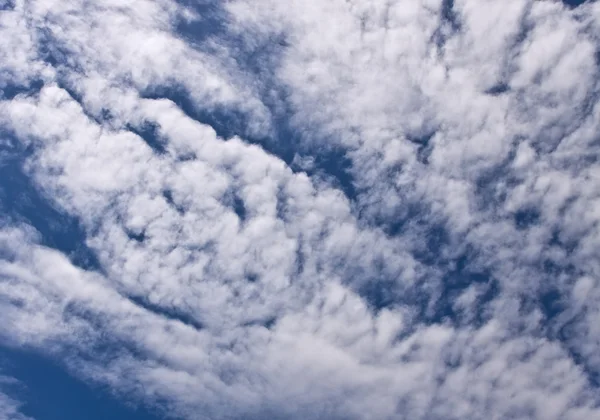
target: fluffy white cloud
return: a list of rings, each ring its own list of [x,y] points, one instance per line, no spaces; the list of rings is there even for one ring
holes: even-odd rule
[[[598,56],[597,19],[600,8],[594,2],[569,11],[559,2],[510,1],[505,3],[466,1],[383,2],[286,2],[231,2],[232,29],[256,38],[271,33],[283,33],[289,45],[282,50],[276,80],[289,91],[296,127],[308,132],[306,142],[322,141],[344,145],[353,164],[350,170],[360,194],[356,203],[361,215],[394,231],[397,224],[411,247],[419,251],[423,237],[442,224],[448,244],[437,244],[438,260],[453,259],[470,249],[477,269],[486,268],[511,298],[535,300],[549,289],[558,289],[567,300],[578,275],[597,275],[591,244],[596,243],[596,178],[598,114]],[[503,306],[497,316],[519,322],[519,315]]]
[[[485,418],[588,419],[600,415],[596,376],[600,373],[598,314],[598,178],[596,145],[598,128],[598,3],[570,11],[557,2],[436,1],[230,1],[218,11],[222,26],[196,43],[177,33],[178,24],[208,21],[209,8],[189,8],[167,1],[91,2],[18,2],[0,18],[0,88],[22,87],[41,79],[45,86],[37,93],[5,97],[0,103],[0,126],[31,152],[23,168],[49,203],[81,222],[86,245],[98,258],[98,267],[79,267],[59,250],[47,248],[33,227],[6,222],[0,231],[0,312],[7,321],[0,335],[6,345],[33,347],[60,360],[77,375],[106,383],[186,418],[272,418],[432,419]],[[340,149],[349,160],[356,197],[293,168],[317,173],[321,154]],[[292,141],[276,134],[283,117],[300,139],[291,168],[280,158],[245,140]],[[212,127],[193,119],[193,114],[221,111],[243,116],[242,136],[221,139]],[[172,99],[181,88],[196,110],[180,108]],[[260,56],[256,72],[240,60]]]

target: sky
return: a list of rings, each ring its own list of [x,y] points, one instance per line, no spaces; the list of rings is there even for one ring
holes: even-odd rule
[[[327,420],[600,419],[600,3],[592,1],[474,0],[0,0],[0,420],[161,419],[223,420],[320,419]]]

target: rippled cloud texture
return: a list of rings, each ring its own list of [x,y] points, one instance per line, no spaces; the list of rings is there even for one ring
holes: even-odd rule
[[[148,407],[161,416],[194,419],[600,419],[600,102],[600,2],[575,6],[553,1],[505,0],[234,0],[219,2],[159,0],[0,0],[0,345],[5,348],[43,355],[86,383],[108,389],[119,399]],[[16,380],[0,376],[0,418],[27,420],[14,393],[2,394],[4,384]]]

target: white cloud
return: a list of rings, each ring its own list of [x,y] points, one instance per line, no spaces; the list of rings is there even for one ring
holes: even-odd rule
[[[25,416],[20,409],[22,404],[9,395],[8,391],[16,386],[19,387],[19,382],[13,378],[8,376],[0,375],[0,417],[7,420],[31,420],[31,417]]]
[[[87,270],[75,265],[59,251],[42,246],[32,227],[5,225],[0,231],[0,311],[7,324],[0,337],[13,346],[27,345],[60,359],[79,376],[113,385],[150,403],[159,399],[182,418],[591,418],[598,416],[599,402],[591,377],[598,372],[597,24],[600,7],[593,3],[569,12],[558,2],[507,1],[501,8],[494,1],[233,1],[226,4],[225,34],[210,36],[194,46],[173,31],[181,19],[195,19],[192,11],[170,2],[19,2],[1,18],[0,81],[23,85],[37,78],[46,81],[39,93],[0,101],[0,124],[33,151],[24,167],[46,198],[69,215],[78,218],[86,233],[86,245],[97,254],[100,268]],[[291,107],[290,125],[301,134],[301,147],[291,168],[310,171],[319,165],[319,151],[342,147],[352,164],[350,171],[357,189],[356,198],[302,172],[295,172],[280,158],[244,140],[272,136],[283,105]],[[214,129],[193,119],[170,100],[149,97],[165,88],[183,87],[198,112],[218,109],[240,114],[249,122],[241,137],[219,138]],[[261,65],[274,67],[255,75],[234,61],[243,48],[255,53],[277,37],[283,39]],[[552,316],[540,300],[547,293],[558,292],[563,310]],[[154,126],[161,154],[136,133]],[[469,274],[485,273],[486,281],[464,285]],[[391,303],[378,308],[368,290]],[[459,315],[436,314],[446,304]],[[260,99],[280,95],[274,105]]]
[[[441,258],[460,254],[466,243],[473,248],[480,266],[487,267],[508,293],[528,299],[555,287],[567,296],[574,281],[569,266],[582,273],[597,273],[590,245],[596,242],[595,192],[595,178],[598,82],[598,40],[593,28],[597,27],[598,4],[592,2],[570,12],[559,2],[510,1],[494,12],[495,2],[453,1],[452,22],[444,15],[442,2],[391,2],[376,4],[365,2],[298,2],[282,5],[273,1],[256,2],[248,9],[243,1],[230,5],[234,28],[257,36],[266,31],[283,32],[289,41],[277,73],[277,81],[288,88],[297,127],[310,127],[307,143],[320,139],[345,145],[353,162],[351,170],[360,193],[357,205],[362,214],[388,225],[414,215],[411,209],[418,206],[417,218],[427,227],[419,231],[409,221],[402,230],[410,247],[420,247],[419,237],[441,222],[449,236],[449,248],[439,247]],[[520,211],[539,212],[538,218],[521,227],[514,225]],[[543,267],[550,261],[564,271],[558,278]],[[495,315],[509,319],[515,316],[504,312]],[[442,34],[443,44],[431,42]]]

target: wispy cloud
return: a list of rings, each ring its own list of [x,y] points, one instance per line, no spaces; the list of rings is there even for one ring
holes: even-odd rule
[[[22,404],[17,400],[10,396],[10,389],[19,388],[19,382],[15,379],[8,376],[0,375],[0,415],[3,419],[10,420],[32,420],[31,417],[25,416],[20,409]]]

